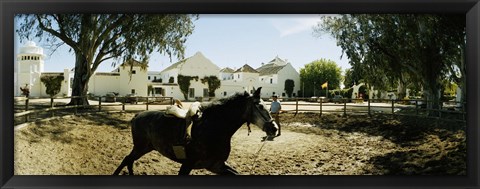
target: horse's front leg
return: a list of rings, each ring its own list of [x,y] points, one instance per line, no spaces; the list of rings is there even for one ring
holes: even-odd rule
[[[180,170],[179,171],[178,175],[189,175],[192,170],[192,166],[188,163],[183,163],[181,166]]]
[[[219,163],[217,166],[207,169],[210,171],[219,175],[239,175],[239,174],[235,169],[231,167],[227,164],[225,162],[221,162],[223,163]]]

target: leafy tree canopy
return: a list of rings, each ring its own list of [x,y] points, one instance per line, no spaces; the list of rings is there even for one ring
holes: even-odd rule
[[[221,82],[218,78],[217,76],[205,76],[201,81],[204,85],[206,81],[208,85],[208,88],[209,92],[208,92],[210,97],[214,97],[216,89],[220,88],[221,84]]]
[[[288,79],[286,80],[285,81],[285,87],[284,89],[286,93],[289,96],[287,97],[291,97],[294,89],[294,81],[292,79]]]
[[[341,74],[341,68],[337,66],[337,65],[334,61],[326,59],[320,59],[305,65],[305,67],[300,69],[300,78],[304,86],[305,96],[311,96],[315,95],[318,96],[322,95],[326,95],[325,90],[322,90],[321,85],[328,81],[328,89],[336,89],[340,87],[340,82],[342,77]]]
[[[61,89],[62,83],[63,79],[64,81],[64,77],[63,75],[61,76],[42,76],[40,80],[45,85],[46,89],[46,93],[52,97],[59,93]]]
[[[26,39],[30,40],[36,37],[52,45],[54,49],[64,44],[68,45],[75,54],[75,70],[73,83],[72,96],[86,96],[88,89],[88,82],[91,76],[96,70],[100,64],[107,60],[114,60],[113,67],[119,62],[124,62],[131,59],[140,60],[140,62],[148,62],[148,58],[151,53],[155,51],[170,57],[175,56],[179,59],[183,58],[185,48],[184,44],[187,38],[193,31],[193,20],[197,18],[197,15],[176,14],[23,14],[15,17],[20,23],[20,28],[16,31],[19,35],[21,40]],[[86,100],[76,100],[72,99],[71,104],[89,104]]]
[[[392,84],[398,81],[401,86],[411,82],[423,87],[426,99],[434,101],[439,99],[442,78],[450,77],[459,82],[464,84],[465,78],[464,52],[465,46],[465,15],[457,15],[391,14],[354,14],[331,17],[324,17],[315,29],[315,34],[329,33],[337,40],[337,44],[343,49],[343,53],[348,56],[353,69],[362,72],[365,81],[377,86],[387,86],[388,83]],[[438,107],[438,104],[429,104],[430,107]]]
[[[186,76],[179,74],[177,77],[178,84],[181,91],[184,96],[185,100],[188,100],[188,96],[189,88],[191,83],[190,81],[194,79],[197,81],[199,80],[198,76]]]

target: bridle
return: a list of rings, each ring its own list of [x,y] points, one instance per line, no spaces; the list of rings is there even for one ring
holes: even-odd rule
[[[268,120],[271,120],[263,114],[262,115],[260,108],[258,107],[262,105],[260,105],[260,99],[257,103],[256,100],[250,99],[248,100],[251,101],[247,107],[246,111],[248,112],[246,116],[248,131],[248,136],[251,132],[250,124],[250,120],[252,120],[254,113],[255,110],[259,112],[264,122],[268,122]],[[265,127],[261,128],[265,131],[266,128]],[[253,105],[253,109],[252,107]]]

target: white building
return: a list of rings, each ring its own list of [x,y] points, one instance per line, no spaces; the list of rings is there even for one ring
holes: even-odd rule
[[[178,84],[178,76],[181,75],[185,76],[198,77],[198,80],[194,80],[190,81],[190,85],[188,93],[188,99],[191,100],[197,99],[200,97],[208,97],[208,85],[201,82],[201,79],[207,76],[217,76],[220,71],[220,68],[207,58],[200,52],[195,53],[197,54],[173,64],[162,71],[160,73],[161,82],[152,82],[150,85],[152,86],[154,93],[153,95],[169,96],[180,99],[184,99],[183,93],[181,91]]]
[[[47,97],[50,95],[46,94],[46,87],[41,81],[41,77],[52,76],[63,76],[64,78],[61,84],[61,89],[57,96],[60,95],[69,96],[71,92],[70,82],[72,77],[68,69],[64,69],[64,72],[44,72],[44,59],[43,48],[39,47],[33,42],[27,42],[24,46],[20,48],[20,51],[16,58],[17,64],[17,85],[15,88],[15,95],[22,95],[20,87],[29,89],[31,97]]]
[[[180,61],[172,65],[160,72],[161,82],[155,82],[151,83],[153,90],[156,91],[154,95],[160,94],[164,96],[169,96],[180,99],[184,99],[183,95],[180,90],[177,79],[179,75],[190,76],[192,77],[197,76],[199,80],[192,80],[188,92],[188,100],[194,100],[201,97],[204,98],[208,97],[208,87],[207,83],[202,83],[201,79],[206,76],[216,76],[221,82],[220,88],[215,91],[215,97],[225,97],[235,93],[245,91],[252,92],[253,88],[263,87],[261,97],[269,97],[273,95],[278,95],[282,97],[286,97],[285,86],[285,81],[289,79],[294,81],[294,87],[292,96],[297,96],[300,85],[300,78],[299,74],[290,63],[277,57],[268,63],[256,69],[252,68],[250,65],[246,64],[236,70],[229,68],[225,68],[221,69],[198,51],[195,55]]]
[[[121,97],[129,94],[134,94],[138,96],[147,96],[148,92],[148,88],[147,84],[148,82],[147,65],[134,60],[129,60],[122,64],[116,69],[111,72],[96,72],[90,79],[88,85],[89,89],[87,90],[92,94],[98,96],[103,96],[109,93],[118,93]]]
[[[195,100],[201,98],[209,97],[208,83],[202,83],[203,77],[217,76],[221,82],[220,88],[215,91],[215,97],[223,97],[231,95],[237,92],[247,91],[252,92],[253,88],[263,87],[261,97],[269,97],[275,94],[286,98],[285,85],[285,81],[289,79],[294,81],[294,85],[293,96],[297,96],[300,84],[300,80],[298,72],[294,69],[290,63],[277,57],[256,69],[247,64],[235,70],[228,68],[221,69],[209,59],[204,56],[201,52],[197,53],[172,65],[161,71],[148,71],[148,65],[134,60],[127,61],[111,72],[97,72],[93,74],[88,83],[88,92],[96,96],[103,96],[109,93],[117,93],[122,96],[130,94],[135,94],[139,96],[164,96],[177,98],[183,100],[184,97],[178,85],[178,76],[181,75],[199,78],[190,81],[190,85],[187,96],[188,100]],[[20,87],[27,86],[30,90],[30,96],[49,96],[45,94],[45,86],[39,81],[42,76],[63,75],[62,90],[58,95],[71,96],[71,82],[73,79],[73,75],[68,69],[64,69],[64,72],[44,72],[44,57],[42,48],[36,46],[34,42],[30,42],[21,48],[17,56],[18,70],[16,74],[18,77],[16,94],[21,94]]]

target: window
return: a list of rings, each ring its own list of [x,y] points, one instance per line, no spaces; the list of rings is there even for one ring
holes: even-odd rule
[[[131,89],[131,94],[135,94],[136,90],[135,92],[135,89]]]
[[[189,98],[194,98],[195,96],[195,92],[194,88],[189,88]]]
[[[151,78],[152,77],[148,76],[148,80],[151,80]]]
[[[136,70],[132,70],[132,74],[136,74]]]
[[[204,88],[203,91],[203,97],[209,97],[208,90],[208,88]]]
[[[273,83],[273,79],[271,77],[270,79],[270,84],[272,84]]]
[[[225,96],[227,96],[227,92],[225,90],[223,94]]]
[[[158,77],[154,76],[154,80],[158,79],[156,78]]]
[[[240,74],[237,74],[237,78],[240,78]]]

